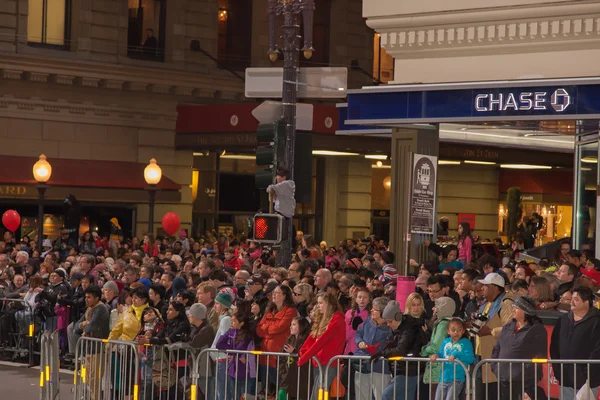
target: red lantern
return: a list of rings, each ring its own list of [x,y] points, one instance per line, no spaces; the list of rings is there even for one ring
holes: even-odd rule
[[[2,218],[2,222],[5,227],[11,232],[15,232],[20,225],[21,221],[21,218],[18,212],[14,210],[8,210],[3,214]]]
[[[162,221],[162,226],[166,233],[172,236],[178,232],[180,225],[180,219],[178,215],[172,212],[168,212],[163,216]]]

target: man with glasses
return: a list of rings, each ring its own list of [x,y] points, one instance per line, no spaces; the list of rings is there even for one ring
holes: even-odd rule
[[[435,306],[435,300],[442,297],[446,295],[445,285],[444,284],[445,282],[441,275],[436,275],[431,277],[427,281],[427,290],[428,298],[425,302],[425,309],[428,321],[433,317],[433,309]]]
[[[300,263],[298,262],[294,262],[289,266],[288,271],[288,276],[287,278],[296,282],[297,283],[299,283],[304,276],[304,268],[302,268]]]

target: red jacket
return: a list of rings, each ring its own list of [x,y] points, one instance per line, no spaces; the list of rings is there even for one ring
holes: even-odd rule
[[[345,345],[345,325],[344,314],[341,312],[336,312],[332,317],[324,333],[320,337],[315,338],[310,334],[299,352],[299,356],[298,367],[304,364],[315,355],[324,368],[332,358],[343,354]],[[313,366],[317,367],[317,363],[313,361]],[[337,360],[331,366],[337,366]]]
[[[282,310],[276,313],[268,312],[257,325],[256,330],[257,335],[263,339],[261,346],[261,350],[268,352],[281,352],[290,334],[290,328],[292,320],[299,315],[297,311],[294,307],[284,306]],[[268,359],[268,365],[274,368],[277,367],[277,356],[270,356]],[[267,365],[267,356],[260,356],[259,363],[263,365]]]
[[[242,260],[238,257],[233,257],[229,262],[225,261],[224,263],[224,267],[227,268],[233,268],[237,272],[239,269],[243,264]]]

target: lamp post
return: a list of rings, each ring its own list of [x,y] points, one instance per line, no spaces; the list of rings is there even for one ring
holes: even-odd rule
[[[144,178],[148,186],[146,189],[149,193],[149,211],[148,230],[148,234],[153,234],[154,216],[154,211],[155,195],[157,190],[157,185],[160,181],[162,177],[162,171],[154,158],[152,158],[149,163],[146,167],[144,171]]]
[[[44,196],[48,187],[47,183],[50,178],[52,173],[52,169],[50,164],[47,160],[45,155],[41,154],[38,161],[33,166],[33,176],[37,183],[36,187],[38,192],[38,234],[37,247],[40,257],[42,253],[44,236],[43,238]]]
[[[313,0],[268,0],[269,42],[268,56],[273,63],[278,59],[279,53],[277,46],[277,16],[282,14],[284,18],[283,31],[283,55],[284,59],[283,74],[282,110],[286,128],[285,150],[283,160],[283,165],[290,173],[289,180],[294,180],[294,163],[296,120],[296,106],[297,100],[299,61],[299,47],[298,43],[299,31],[298,17],[301,13],[304,24],[304,30],[303,34],[304,44],[302,50],[305,58],[310,59],[314,50],[312,40],[312,33],[315,5]],[[283,241],[278,256],[278,262],[288,267],[291,262],[292,248],[291,244],[295,237],[293,230],[293,219],[290,218],[287,225],[287,239]]]

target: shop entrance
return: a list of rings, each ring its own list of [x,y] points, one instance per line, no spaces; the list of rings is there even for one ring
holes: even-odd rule
[[[476,232],[483,232],[482,238],[494,240],[493,234],[502,235],[506,224],[507,189],[520,186],[523,214],[536,217],[544,234],[537,244],[572,236],[574,249],[588,246],[597,248],[596,222],[598,175],[597,165],[599,142],[598,130],[600,117],[600,79],[541,80],[371,87],[349,92],[347,108],[340,112],[341,134],[363,136],[386,135],[392,138],[390,218],[390,246],[405,261],[418,254],[427,235],[414,232],[411,225],[410,190],[412,153],[437,156],[438,167],[436,203],[432,218],[436,222],[444,216],[450,219],[450,232],[462,220],[472,222]],[[445,143],[462,143],[466,148],[453,154],[444,153]],[[436,235],[438,227],[434,222],[432,232]],[[467,204],[472,210],[459,211]],[[490,152],[484,146],[499,149]],[[399,186],[405,192],[397,192]]]

